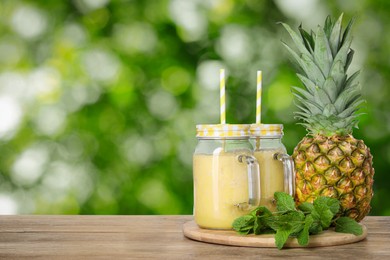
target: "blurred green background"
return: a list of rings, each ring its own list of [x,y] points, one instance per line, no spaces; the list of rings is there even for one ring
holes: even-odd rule
[[[195,125],[202,123],[218,123],[219,117],[219,68],[227,69],[227,123],[253,123],[255,119],[255,102],[256,70],[263,70],[263,122],[285,124],[284,142],[290,152],[306,133],[301,126],[295,124],[290,86],[299,84],[280,41],[289,41],[288,36],[277,22],[284,21],[296,28],[302,22],[304,28],[311,29],[322,23],[328,14],[337,17],[344,11],[346,20],[357,15],[352,46],[356,53],[349,73],[362,69],[363,94],[367,102],[358,130],[353,135],[365,141],[374,156],[375,178],[371,215],[390,215],[390,175],[388,171],[390,163],[390,2],[362,0],[353,1],[285,0],[266,1],[250,0],[235,1],[231,0],[82,0],[42,1],[1,0],[0,5],[0,214],[191,214],[193,205],[192,184],[192,153],[196,145]]]

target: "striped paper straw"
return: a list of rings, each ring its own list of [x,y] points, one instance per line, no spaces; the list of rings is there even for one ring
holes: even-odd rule
[[[222,124],[226,124],[226,112],[225,95],[225,71],[224,69],[220,69],[220,123]]]
[[[262,87],[262,71],[257,71],[257,87],[256,104],[256,124],[260,124],[261,122],[261,105]]]

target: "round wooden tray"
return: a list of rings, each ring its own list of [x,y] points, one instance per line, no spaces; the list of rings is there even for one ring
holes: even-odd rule
[[[199,228],[194,221],[190,221],[183,224],[183,232],[185,236],[191,239],[203,242],[226,245],[234,246],[257,247],[275,247],[274,234],[256,235],[249,235],[243,236],[238,234],[234,231],[228,230],[212,230]],[[310,236],[309,243],[307,246],[302,246],[298,244],[297,239],[293,238],[289,238],[284,247],[318,247],[339,245],[357,242],[363,240],[367,235],[367,228],[361,224],[363,228],[363,234],[358,236],[352,235],[354,234],[340,233],[336,232],[331,229],[325,231],[320,234]]]

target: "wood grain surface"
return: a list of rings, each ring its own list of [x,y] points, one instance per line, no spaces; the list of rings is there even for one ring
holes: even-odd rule
[[[192,216],[25,216],[0,216],[0,259],[107,259],[232,259],[243,258],[256,259],[283,258],[290,257],[294,259],[355,259],[390,259],[390,217],[366,217],[362,223],[367,227],[368,233],[367,238],[357,243],[327,247],[303,248],[289,248],[281,250],[274,248],[256,248],[219,245],[200,242],[188,239],[183,234],[182,228],[184,223],[192,220]]]

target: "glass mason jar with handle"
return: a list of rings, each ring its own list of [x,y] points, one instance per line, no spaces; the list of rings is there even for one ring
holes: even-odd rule
[[[198,142],[193,157],[194,202],[194,215],[195,221],[201,228],[218,229],[232,229],[232,223],[236,218],[248,213],[252,209],[258,206],[260,201],[260,184],[259,167],[257,161],[253,155],[253,148],[249,141],[249,125],[243,125],[226,124],[222,125],[196,125]]]
[[[283,132],[283,124],[252,124],[250,128],[250,140],[254,148],[254,155],[259,164],[261,176],[260,180],[261,186],[261,198],[260,205],[268,207],[272,211],[276,211],[276,205],[274,199],[274,193],[278,191],[281,192],[285,192],[293,196],[295,192],[295,178],[294,167],[292,158],[288,155],[285,147],[282,142]]]

